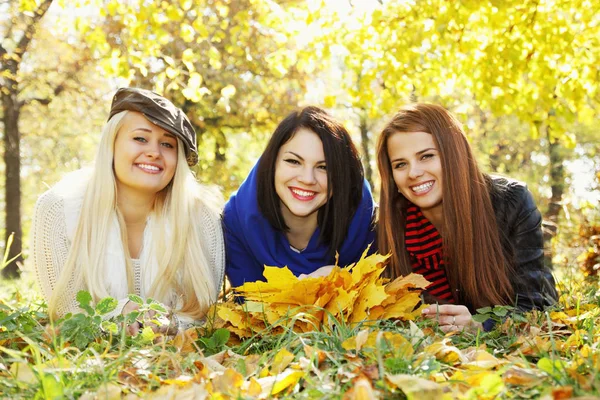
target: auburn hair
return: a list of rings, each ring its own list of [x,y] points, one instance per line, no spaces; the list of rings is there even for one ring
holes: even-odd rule
[[[477,308],[492,305],[512,304],[514,300],[514,290],[510,280],[514,266],[502,250],[500,234],[490,196],[490,179],[480,171],[460,122],[446,109],[438,105],[420,103],[408,106],[398,111],[383,129],[377,144],[377,163],[381,179],[378,236],[378,247],[381,254],[392,253],[386,273],[393,278],[411,273],[412,268],[405,246],[405,227],[407,200],[397,189],[393,176],[388,150],[389,137],[399,133],[424,132],[432,135],[440,155],[443,182],[442,193],[443,220],[441,233],[443,241],[444,257],[447,264],[447,277],[456,300],[470,304]]]
[[[364,181],[364,173],[359,154],[348,132],[342,124],[337,121],[324,110],[314,106],[309,106],[290,114],[277,126],[262,155],[257,168],[257,198],[259,207],[262,213],[272,226],[279,231],[287,232],[289,229],[284,220],[281,211],[280,200],[274,185],[276,162],[280,148],[291,139],[299,129],[304,128],[314,132],[321,140],[327,168],[327,195],[329,200],[318,210],[318,225],[320,229],[320,240],[328,245],[330,255],[334,255],[346,238],[350,223],[362,199],[362,192]]]

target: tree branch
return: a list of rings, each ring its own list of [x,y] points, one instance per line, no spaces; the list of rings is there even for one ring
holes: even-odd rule
[[[28,105],[34,101],[39,103],[43,105],[47,105],[51,103],[54,98],[56,97],[66,89],[66,84],[65,86],[66,81],[70,78],[64,78],[66,79],[54,89],[53,93],[53,97],[39,98],[31,98],[20,102],[20,106],[23,106]]]
[[[28,24],[23,35],[19,41],[17,46],[15,50],[15,54],[22,56],[26,51],[30,43],[36,28],[39,21],[45,14],[50,6],[53,0],[45,0],[35,11],[31,23]]]
[[[76,83],[78,83],[78,73],[82,71],[87,62],[89,62],[89,58],[84,57],[72,63],[61,82],[53,89],[53,95],[50,97],[36,97],[23,100],[20,103],[21,106],[29,105],[33,102],[37,102],[43,105],[48,105],[54,98],[58,96],[69,87],[68,83],[72,80]]]

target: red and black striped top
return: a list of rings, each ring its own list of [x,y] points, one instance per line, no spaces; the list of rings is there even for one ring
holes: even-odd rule
[[[427,280],[431,282],[427,289],[428,293],[438,298],[450,303],[454,303],[454,299],[447,279],[444,259],[443,254],[443,244],[441,236],[433,224],[424,216],[419,208],[410,203],[407,209],[407,214],[405,232],[405,246],[408,251],[413,271],[424,276]]]

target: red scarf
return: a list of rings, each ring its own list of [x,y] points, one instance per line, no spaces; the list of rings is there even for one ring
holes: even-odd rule
[[[446,265],[443,255],[443,241],[441,236],[433,224],[424,216],[419,208],[412,204],[408,204],[405,231],[405,247],[409,254],[413,272],[423,275],[427,280],[431,282],[427,289],[428,293],[438,298],[450,303],[455,303],[446,274]]]

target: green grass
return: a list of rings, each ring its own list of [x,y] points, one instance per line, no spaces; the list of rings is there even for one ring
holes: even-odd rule
[[[597,338],[600,325],[600,291],[597,279],[583,279],[574,268],[562,273],[560,304],[552,311],[526,314],[500,324],[492,332],[467,332],[446,336],[429,321],[419,320],[412,324],[396,321],[380,321],[351,324],[331,317],[327,326],[315,331],[302,333],[280,326],[293,326],[294,319],[308,318],[300,312],[240,343],[228,345],[229,333],[200,327],[195,344],[200,351],[181,351],[172,343],[154,344],[141,336],[131,337],[106,329],[96,309],[90,314],[69,317],[54,327],[49,327],[45,304],[40,299],[30,279],[1,282],[3,289],[0,299],[0,398],[45,399],[75,398],[96,395],[100,398],[129,398],[161,396],[168,390],[184,396],[187,391],[214,390],[211,383],[226,376],[224,370],[236,371],[245,386],[252,380],[285,379],[268,372],[282,348],[294,356],[285,371],[303,371],[303,376],[273,397],[342,399],[348,391],[357,390],[358,381],[365,378],[370,384],[369,390],[384,398],[421,398],[408,387],[397,387],[388,377],[402,374],[437,382],[443,390],[436,398],[537,398],[565,392],[575,396],[600,396],[600,346]],[[477,371],[468,366],[469,357],[478,349],[486,351],[500,361],[499,365]],[[366,329],[370,332],[381,332],[375,344],[347,351],[344,344]],[[383,331],[400,335],[410,343],[410,354],[385,339]],[[232,378],[228,398],[254,398]],[[445,346],[441,352],[427,350],[443,341]]]

